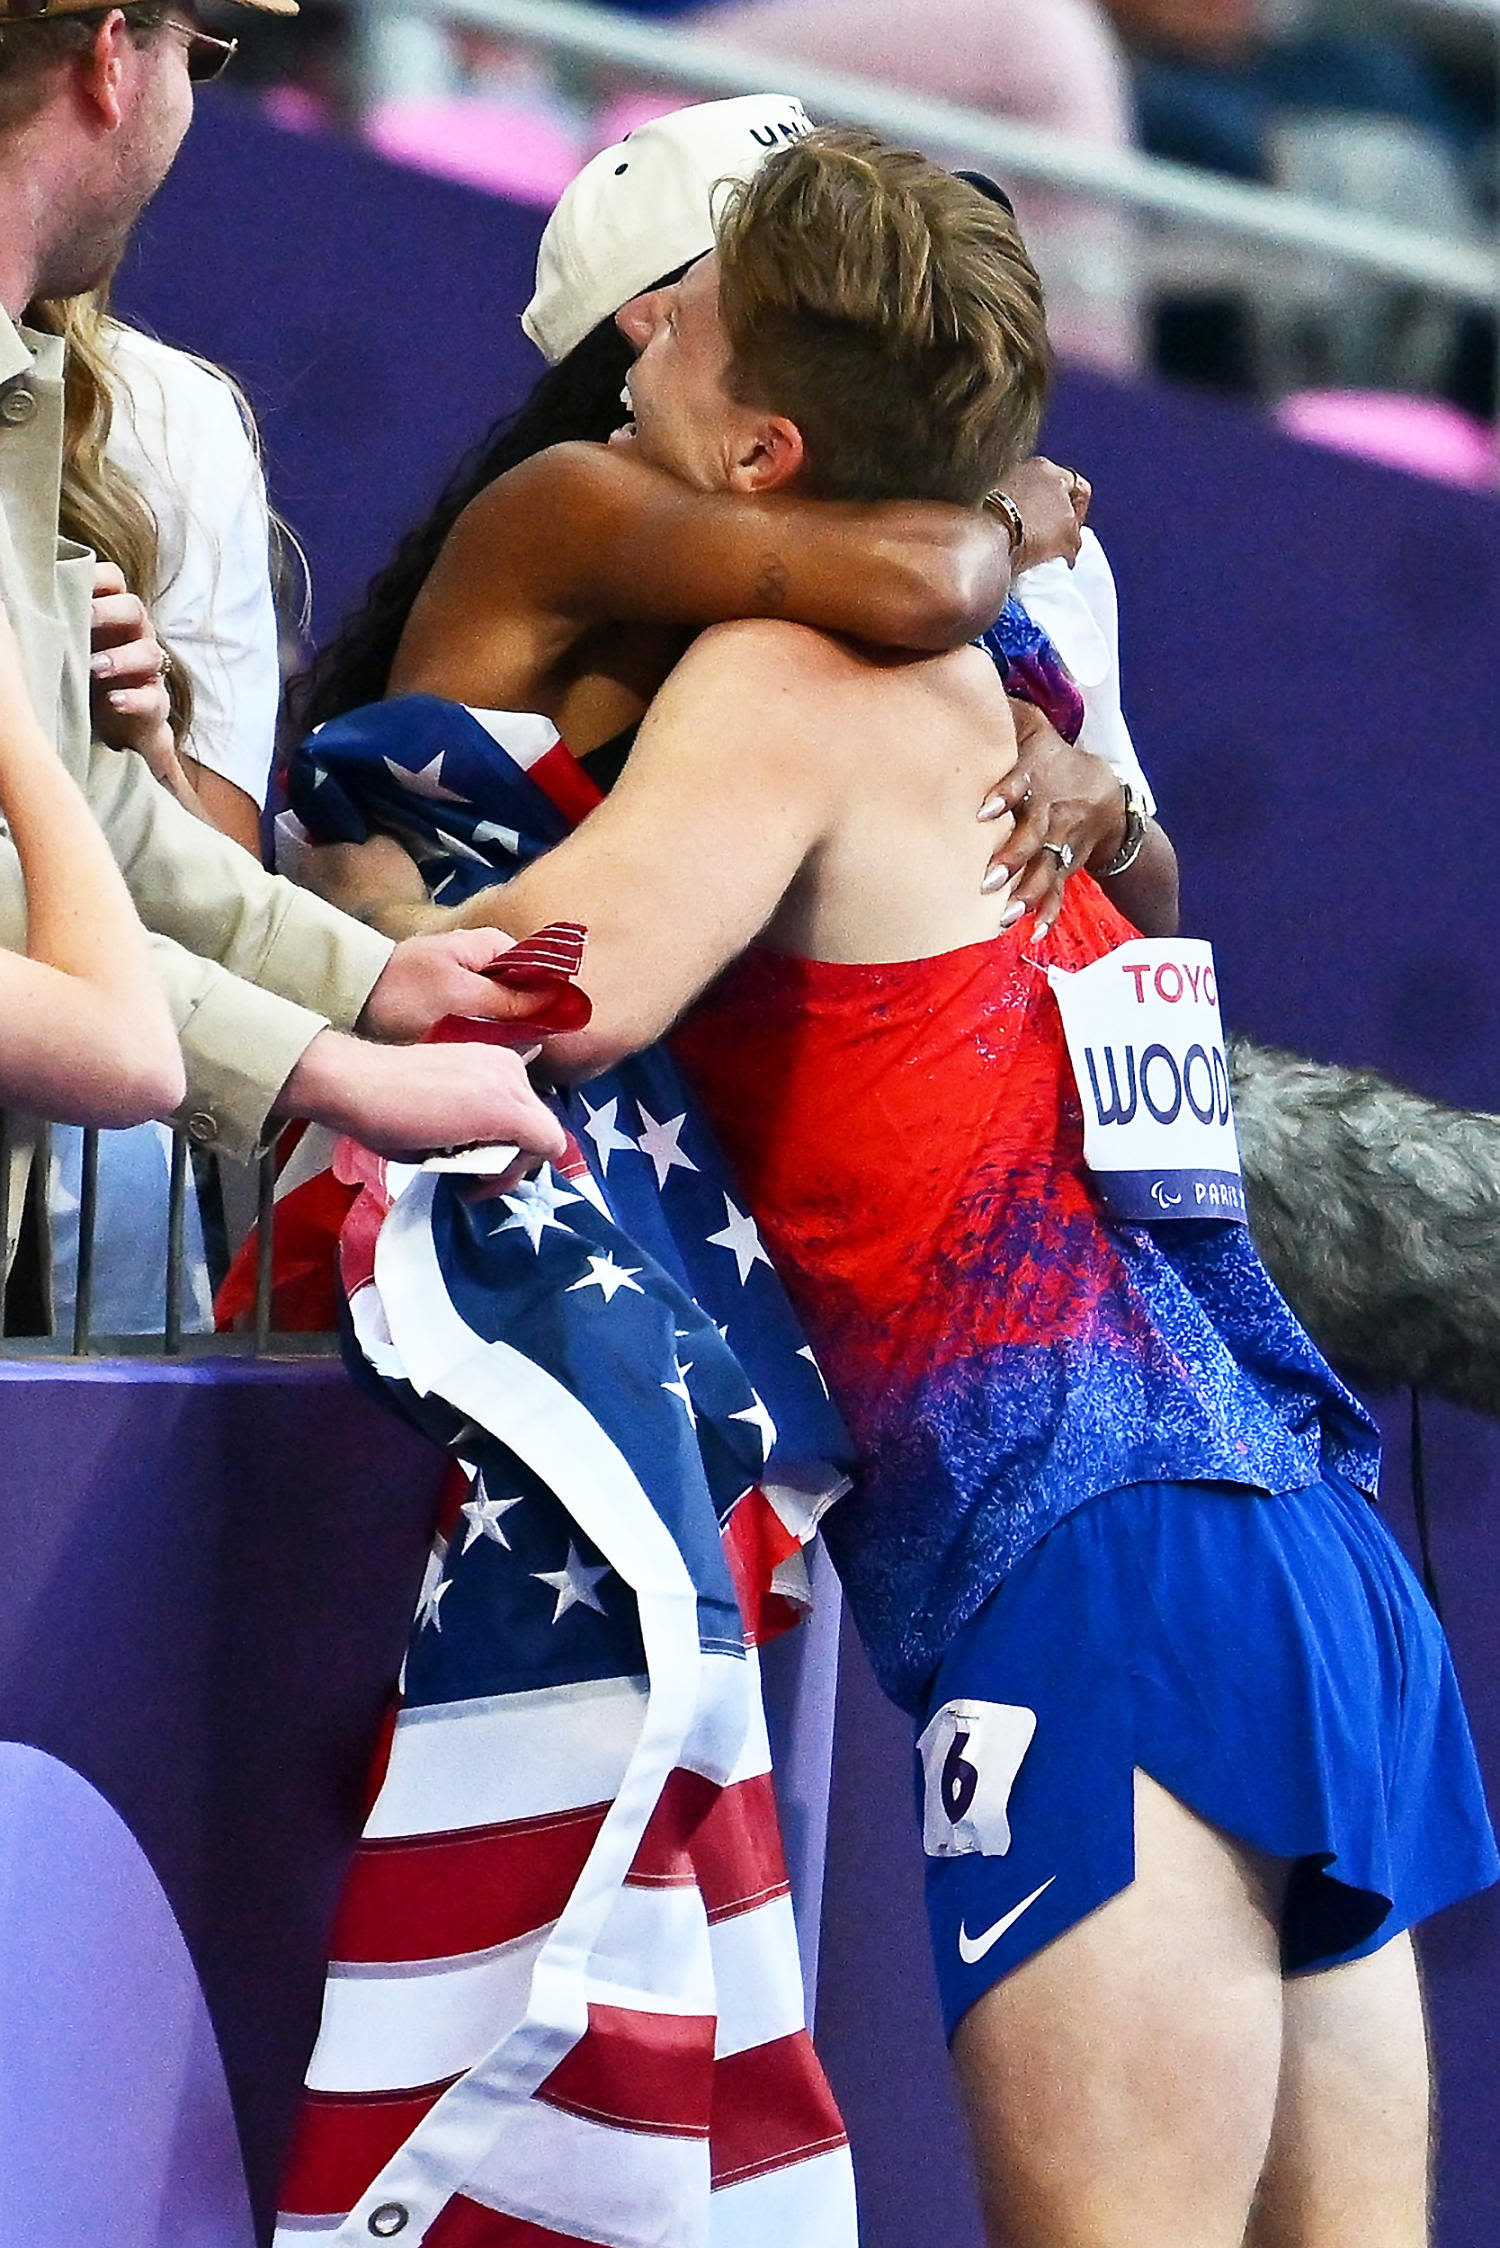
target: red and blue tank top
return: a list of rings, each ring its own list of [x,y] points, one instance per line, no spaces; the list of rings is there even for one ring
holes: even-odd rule
[[[1265,1273],[1244,1227],[1220,1221],[1121,1226],[1103,1214],[1082,1158],[1082,1118],[1057,1010],[1027,921],[1008,934],[930,959],[874,965],[832,964],[756,949],[732,966],[674,1035],[673,1046],[730,1158],[860,1451],[857,1486],[828,1516],[827,1537],[878,1676],[895,1698],[913,1708],[953,1635],[1053,1523],[1097,1494],[1142,1481],[1216,1481],[1277,1493],[1305,1487],[1332,1464],[1372,1491],[1379,1458],[1372,1423],[1322,1359]],[[1135,934],[1087,877],[1077,876],[1046,950],[1051,965],[1079,969]]]

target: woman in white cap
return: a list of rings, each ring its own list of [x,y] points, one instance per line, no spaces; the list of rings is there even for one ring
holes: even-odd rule
[[[356,614],[307,674],[297,711],[308,726],[419,683],[479,705],[494,701],[485,649],[513,645],[520,607],[546,603],[535,569],[518,585],[487,545],[482,494],[504,474],[551,447],[580,439],[599,447],[628,417],[622,389],[635,353],[614,322],[623,304],[679,273],[712,247],[715,183],[748,178],[769,154],[811,130],[799,101],[769,93],[698,105],[649,122],[594,157],[561,198],[541,241],[535,292],[522,324],[550,365],[519,412],[502,420],[462,465],[427,518],[408,535]],[[1013,570],[1077,554],[1088,486],[1048,462],[1027,463],[995,515],[905,503],[850,511],[805,502],[777,508],[774,556],[763,510],[707,492],[695,492],[619,458],[592,455],[574,463],[592,498],[589,541],[599,560],[595,621],[669,627],[644,678],[638,658],[630,682],[584,678],[568,696],[558,724],[580,754],[596,752],[635,721],[690,632],[714,620],[773,613],[894,646],[929,650],[958,644],[986,628],[1003,605]],[[420,678],[426,648],[442,666],[442,684]]]

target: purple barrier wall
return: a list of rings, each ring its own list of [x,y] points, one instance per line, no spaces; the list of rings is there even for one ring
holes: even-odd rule
[[[306,2061],[318,2028],[327,1941],[344,1869],[360,1828],[370,1753],[396,1677],[430,1536],[443,1464],[431,1447],[353,1391],[337,1360],[280,1364],[0,1364],[0,1547],[0,1887],[7,1937],[0,1987],[7,2036],[0,2076],[0,2189],[28,2248],[63,2248],[106,2235],[124,2248],[240,2248],[247,2191],[234,2172],[236,2123],[252,2205],[267,2235]],[[109,2129],[68,2143],[66,2125],[102,2083]]]
[[[1486,872],[1500,793],[1493,768],[1500,643],[1500,514],[1493,503],[1308,450],[1220,405],[1070,375],[1060,385],[1047,447],[1086,468],[1097,486],[1096,520],[1118,568],[1125,622],[1126,689],[1140,744],[1185,859],[1188,926],[1216,942],[1228,1016],[1243,1028],[1323,1057],[1377,1064],[1450,1098],[1500,1107],[1500,999],[1493,970],[1500,906]],[[312,553],[322,631],[439,483],[453,458],[528,381],[536,363],[518,331],[538,219],[454,187],[393,172],[358,150],[280,136],[226,98],[206,111],[122,281],[122,300],[165,335],[233,365],[264,415],[275,493]],[[822,2043],[851,2120],[870,2248],[978,2242],[914,1901],[907,1738],[900,1720],[877,1700],[856,1657],[843,1691],[820,1996]],[[1489,1901],[1447,1916],[1427,1941],[1445,2096],[1442,2248],[1489,2248],[1500,2232],[1494,2024],[1500,2019],[1500,1911]],[[1500,1773],[1500,1432],[1457,1414],[1436,1414],[1430,1466],[1438,1549],[1457,1653],[1490,1771]]]
[[[0,2016],[0,2198],[8,2239],[28,2247],[265,2248],[321,2006],[329,1929],[362,1819],[372,1749],[393,1689],[430,1540],[445,1457],[351,1385],[338,1361],[0,1363],[0,1552]],[[825,1625],[767,1648],[764,1672],[797,1915],[815,1963],[836,1656]]]

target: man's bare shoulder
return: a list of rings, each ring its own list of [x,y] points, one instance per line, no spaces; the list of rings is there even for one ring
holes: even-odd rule
[[[994,667],[982,652],[970,646],[934,655],[879,648],[787,620],[759,618],[720,623],[701,632],[678,665],[673,679],[723,698],[731,693],[756,694],[774,702],[793,702],[805,709],[825,702],[851,713],[868,701],[878,709],[921,709],[930,697],[994,689]]]
[[[863,688],[878,681],[878,669],[851,644],[813,628],[772,618],[723,622],[702,630],[678,663],[653,704],[653,713],[668,721],[665,731],[680,750],[692,741],[695,760],[706,767],[751,767],[762,789],[822,796],[841,762],[841,745],[858,741],[866,708]],[[820,749],[816,759],[807,754],[814,742]],[[655,731],[649,720],[640,740]]]
[[[878,677],[888,666],[885,655],[817,628],[778,618],[752,618],[718,623],[701,631],[677,668],[679,676],[687,672],[701,682],[709,677],[755,679],[779,690],[814,690]]]
[[[651,776],[676,787],[690,774],[719,788],[732,778],[735,788],[782,804],[823,802],[844,734],[857,737],[860,728],[839,723],[848,713],[848,684],[867,668],[839,641],[814,629],[775,620],[746,620],[714,625],[699,633],[655,696],[616,794]]]

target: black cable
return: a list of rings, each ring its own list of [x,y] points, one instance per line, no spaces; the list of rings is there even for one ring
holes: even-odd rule
[[[1422,1583],[1436,1615],[1442,1621],[1442,1602],[1432,1554],[1430,1524],[1427,1498],[1420,1390],[1414,1386],[1410,1390],[1410,1480],[1421,1564]]]

